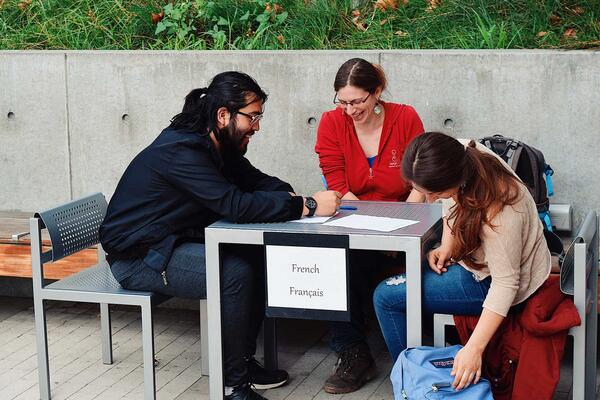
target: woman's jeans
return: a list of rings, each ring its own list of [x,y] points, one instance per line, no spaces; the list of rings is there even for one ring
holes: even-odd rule
[[[448,271],[440,275],[432,271],[426,263],[424,263],[422,277],[422,305],[424,312],[429,314],[438,313],[464,315],[480,315],[483,302],[488,292],[491,281],[491,276],[478,282],[473,274],[458,264],[448,266]],[[373,298],[376,314],[388,348],[393,361],[395,361],[402,350],[406,349],[407,333],[406,306],[406,290],[405,275],[400,275],[386,279],[380,283],[376,289]],[[421,323],[421,321],[411,321],[411,323]]]
[[[256,348],[256,339],[264,317],[264,259],[261,247],[238,245],[236,246],[224,246],[221,250],[221,296],[224,361],[224,382],[226,386],[235,386],[247,382],[246,359],[254,355]],[[206,299],[206,276],[205,245],[198,243],[185,243],[174,249],[166,270],[167,286],[160,274],[139,260],[122,260],[114,262],[111,267],[114,275],[121,278],[119,283],[126,289],[150,291],[177,297],[200,299]]]

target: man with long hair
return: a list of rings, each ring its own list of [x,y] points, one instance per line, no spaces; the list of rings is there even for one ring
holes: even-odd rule
[[[193,90],[187,95],[183,109],[151,144],[136,156],[125,171],[110,202],[106,217],[100,229],[100,237],[114,276],[125,289],[147,290],[173,296],[191,298],[206,298],[204,228],[222,218],[238,223],[287,221],[314,215],[329,216],[335,213],[340,203],[340,193],[333,191],[320,191],[309,197],[297,196],[290,185],[255,168],[244,156],[254,134],[258,132],[267,95],[251,77],[243,73],[231,71],[216,75],[208,87]],[[288,381],[287,371],[268,371],[254,359],[257,335],[264,316],[264,269],[261,249],[251,246],[228,246],[222,250],[222,291],[225,399],[242,400],[264,399],[250,388],[265,389],[281,386]]]

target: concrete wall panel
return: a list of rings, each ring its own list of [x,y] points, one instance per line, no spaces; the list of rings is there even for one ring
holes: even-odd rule
[[[79,197],[92,192],[101,191],[108,195],[112,194],[121,175],[133,157],[156,137],[162,128],[168,125],[170,118],[179,111],[190,86],[190,65],[182,58],[169,53],[104,52],[69,52],[67,56],[69,111],[73,188],[74,197]]]
[[[210,78],[219,72],[232,69],[248,72],[270,94],[260,131],[252,140],[248,154],[252,162],[266,172],[290,181],[299,193],[310,193],[321,189],[320,172],[314,149],[316,130],[322,112],[332,108],[333,80],[339,65],[353,56],[381,62],[388,75],[389,87],[384,99],[413,105],[421,116],[427,130],[441,130],[458,137],[477,137],[497,133],[516,137],[542,150],[555,170],[555,201],[574,204],[578,221],[587,209],[599,209],[600,188],[597,184],[600,168],[596,163],[600,125],[600,51],[432,51],[164,52],[0,52],[0,165],[5,172],[0,177],[0,209],[30,210],[54,204],[95,191],[102,191],[110,195],[123,171],[135,154],[151,142],[181,108],[186,94],[193,88],[206,86]],[[35,187],[42,188],[45,194],[39,195]]]
[[[578,222],[587,210],[600,208],[597,200],[600,193],[596,184],[600,170],[596,160],[599,148],[598,142],[600,129],[600,52],[564,52],[522,51],[497,52],[479,51],[426,51],[382,53],[382,62],[390,82],[390,98],[413,104],[423,119],[426,130],[438,130],[460,137],[476,138],[498,133],[519,139],[541,150],[554,169],[555,196],[550,201],[574,204]]]
[[[0,209],[30,211],[50,207],[68,200],[70,195],[68,147],[66,117],[66,104],[64,54],[59,52],[44,53],[36,52],[0,52],[0,171]]]

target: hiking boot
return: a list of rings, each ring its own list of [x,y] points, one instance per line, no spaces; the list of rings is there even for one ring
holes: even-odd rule
[[[249,385],[245,384],[244,385],[240,385],[233,388],[233,392],[225,397],[225,400],[268,400],[252,390]]]
[[[287,372],[283,370],[268,370],[254,358],[247,359],[248,381],[254,389],[263,390],[276,388],[285,385],[289,379],[289,376]]]
[[[349,393],[359,389],[367,382],[375,377],[376,373],[376,369],[374,360],[370,353],[370,349],[366,343],[361,343],[341,353],[336,364],[334,372],[326,381],[323,387],[326,393],[337,394]]]

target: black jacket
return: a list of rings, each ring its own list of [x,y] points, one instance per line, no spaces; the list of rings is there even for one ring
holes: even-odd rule
[[[205,227],[222,218],[237,223],[286,221],[302,217],[303,197],[289,195],[293,190],[291,186],[277,178],[266,175],[251,165],[247,159],[241,156],[223,160],[208,135],[179,131],[167,128],[157,137],[155,141],[135,157],[122,176],[108,206],[107,214],[100,228],[100,240],[110,262],[120,259],[142,258],[147,265],[161,272],[168,263],[173,248],[185,241],[203,242]]]

